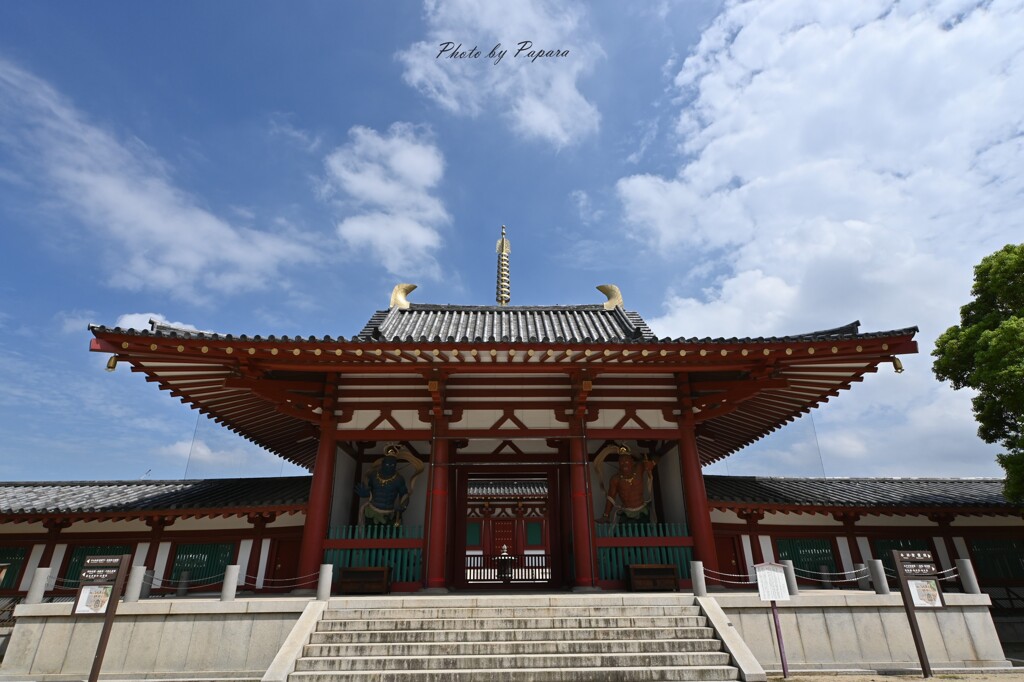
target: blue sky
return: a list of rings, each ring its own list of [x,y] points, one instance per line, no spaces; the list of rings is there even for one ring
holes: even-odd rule
[[[195,477],[295,473],[295,469],[237,439],[128,371],[103,372],[105,357],[87,352],[88,324],[144,326],[150,317],[225,333],[352,336],[401,280],[418,283],[413,301],[476,304],[494,302],[495,244],[501,223],[510,226],[513,304],[597,303],[596,284],[618,283],[626,301],[664,337],[796,334],[860,320],[866,332],[919,325],[921,350],[898,376],[885,368],[825,407],[709,471],[758,475],[999,476],[994,449],[977,439],[967,394],[941,385],[931,376],[929,350],[969,296],[972,267],[981,257],[1024,235],[1024,52],[1024,1],[802,1],[598,3],[548,2],[486,3],[434,0],[422,3],[5,3],[0,6],[0,254],[0,478],[7,480]],[[446,40],[482,51],[479,58],[436,58]],[[521,41],[569,55],[534,59],[513,56]],[[497,43],[510,52],[497,64],[486,56]]]

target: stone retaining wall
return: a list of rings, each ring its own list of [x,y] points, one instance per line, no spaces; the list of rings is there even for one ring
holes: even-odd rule
[[[802,593],[785,602],[777,602],[788,666],[793,670],[834,669],[897,670],[919,669],[920,665],[901,596],[849,591],[816,591]],[[977,595],[949,593],[944,595],[948,606],[944,610],[918,611],[918,619],[931,666],[936,669],[947,668],[1009,667],[989,611],[990,599],[986,594]],[[769,671],[782,670],[770,605],[753,594],[712,593],[763,668]]]
[[[120,604],[101,672],[105,678],[132,678],[189,677],[202,672],[205,676],[250,679],[260,679],[310,600],[293,598],[228,601],[214,600],[153,600]],[[20,605],[15,612],[16,626],[0,669],[0,681],[27,680],[81,680],[89,675],[102,625],[102,617],[76,617],[71,615],[72,603]]]

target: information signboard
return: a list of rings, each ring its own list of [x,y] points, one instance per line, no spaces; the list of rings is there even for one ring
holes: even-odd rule
[[[759,597],[762,601],[770,601],[784,678],[788,678],[789,673],[778,612],[777,601],[790,601],[790,595],[786,578],[785,565],[769,562],[754,565]]]
[[[105,615],[107,607],[110,601],[113,586],[110,584],[102,585],[84,585],[80,587],[75,604],[74,613],[77,615]]]
[[[786,601],[790,599],[785,573],[785,568],[781,564],[763,563],[754,566],[756,574],[759,596],[762,601]]]
[[[929,609],[940,609],[946,607],[938,577],[938,571],[931,552],[924,550],[893,550],[893,559],[895,563],[903,597],[904,606],[921,665],[923,677],[932,677],[932,672],[917,619],[916,610],[920,608]]]
[[[73,614],[81,616],[103,615],[104,620],[88,682],[97,682],[120,598],[131,562],[131,555],[125,554],[117,556],[87,556],[83,562],[78,592],[75,599]]]
[[[117,576],[120,564],[121,556],[89,556],[85,558],[79,578],[81,583],[113,583]]]

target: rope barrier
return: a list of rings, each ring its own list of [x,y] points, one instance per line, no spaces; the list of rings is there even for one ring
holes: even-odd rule
[[[704,576],[706,580],[710,579],[711,581],[720,583],[724,584],[745,585],[752,585],[756,584],[756,580],[735,581],[731,580],[725,580],[721,578]]]
[[[861,574],[866,576],[868,573],[868,568],[857,569],[853,571],[832,572],[814,571],[810,571],[795,567],[793,569],[796,574],[802,577],[807,576],[845,576]]]
[[[704,571],[705,575],[711,574],[721,576],[745,578],[749,577],[747,573],[741,574],[733,574],[722,572],[716,571],[709,569],[705,568]]]
[[[213,582],[207,584],[217,584],[223,582],[223,579],[226,574],[226,572],[216,576],[208,576],[197,578],[194,580],[181,580],[180,577],[176,579],[172,578],[167,581],[177,586],[185,585],[189,585],[209,580],[212,578],[218,578]]]
[[[306,575],[293,578],[264,578],[264,582],[284,582],[296,580],[303,580],[320,576],[318,571]],[[245,578],[256,580],[258,576],[246,575]]]

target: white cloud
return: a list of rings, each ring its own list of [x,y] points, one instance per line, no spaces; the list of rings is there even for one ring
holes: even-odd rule
[[[347,245],[356,250],[369,250],[393,274],[404,276],[416,274],[437,278],[440,272],[433,254],[442,243],[440,229],[451,220],[442,201],[432,194],[444,175],[444,156],[433,141],[429,131],[406,123],[394,123],[384,135],[361,125],[349,130],[350,142],[332,152],[325,159],[326,176],[325,191],[328,196],[336,197],[341,207],[349,214],[338,224],[338,234]]]
[[[396,55],[404,67],[404,80],[448,111],[459,115],[502,114],[516,132],[525,138],[541,140],[562,147],[573,144],[598,131],[600,116],[596,108],[578,89],[578,80],[588,73],[603,54],[599,47],[587,34],[584,10],[580,6],[554,0],[530,0],[512,3],[481,3],[474,0],[425,0],[428,37]],[[530,41],[534,50],[569,50],[567,57],[530,60],[524,56],[514,57],[522,41]],[[466,50],[476,47],[482,52],[479,58],[453,59],[438,55],[441,43],[452,42]],[[487,56],[498,43],[507,55],[497,63]]]
[[[684,106],[677,120],[679,171],[669,178],[644,173],[621,179],[616,188],[631,235],[652,250],[693,269],[680,274],[663,316],[650,322],[660,336],[715,336],[799,333],[862,319],[867,331],[919,324],[921,355],[907,363],[908,373],[891,381],[873,377],[823,411],[821,445],[825,457],[890,457],[894,452],[934,448],[944,466],[955,467],[954,458],[985,448],[975,436],[966,400],[931,379],[928,354],[938,333],[957,321],[958,309],[969,297],[972,266],[984,255],[1020,237],[1019,225],[1024,224],[1024,58],[1018,37],[1024,33],[1024,4],[1020,0],[983,2],[894,2],[826,3],[795,0],[755,0],[727,5],[678,72],[674,82]],[[914,457],[877,461],[886,470],[910,467]],[[871,410],[868,395],[889,405],[888,411]],[[873,383],[887,386],[884,391],[868,390]]]
[[[32,174],[43,192],[60,200],[66,211],[100,237],[110,284],[123,289],[161,291],[190,300],[204,300],[211,294],[228,294],[262,289],[278,279],[282,266],[312,262],[317,257],[311,241],[299,233],[279,234],[235,226],[201,206],[201,201],[174,185],[165,162],[138,140],[124,141],[92,122],[46,82],[4,60],[0,60],[0,145],[7,148],[25,173]]]
[[[291,123],[289,114],[278,112],[271,115],[269,121],[269,131],[270,135],[283,138],[307,152],[315,152],[320,148],[322,141],[321,137],[296,127]]]
[[[570,193],[571,198],[575,204],[579,215],[580,220],[583,224],[588,225],[601,220],[604,216],[604,210],[595,207],[588,193],[582,190],[576,190]]]
[[[62,333],[67,334],[86,333],[90,323],[94,322],[97,314],[93,311],[89,310],[74,310],[70,311],[59,311],[55,317],[60,326]]]
[[[163,315],[159,313],[130,313],[119,316],[114,326],[124,329],[146,330],[150,329],[150,321],[155,321],[157,324],[170,326],[191,331],[203,331],[190,324],[181,322],[173,322]]]
[[[189,469],[195,473],[194,467],[210,467],[216,469],[236,469],[245,464],[260,464],[264,465],[275,460],[273,456],[261,450],[238,447],[216,448],[201,439],[178,440],[180,441],[155,449],[158,455],[175,460],[187,462]]]

